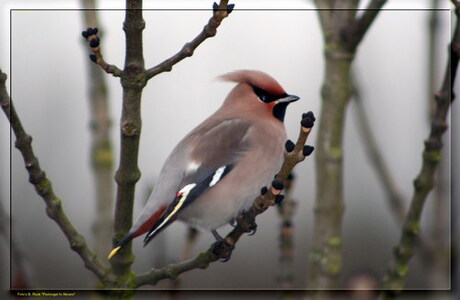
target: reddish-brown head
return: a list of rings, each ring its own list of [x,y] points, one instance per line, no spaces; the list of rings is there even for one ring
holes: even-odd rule
[[[252,70],[239,70],[220,76],[220,79],[239,83],[239,85],[231,92],[227,98],[228,106],[235,106],[235,104],[243,105],[247,108],[251,106],[255,108],[265,108],[274,117],[282,122],[284,119],[285,111],[288,104],[299,99],[297,96],[287,94],[282,86],[272,77],[264,72]],[[249,100],[244,98],[249,95]]]

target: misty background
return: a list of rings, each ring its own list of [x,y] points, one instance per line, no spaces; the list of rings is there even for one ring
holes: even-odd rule
[[[323,78],[323,42],[317,14],[311,1],[293,1],[278,2],[234,1],[236,8],[218,29],[217,35],[200,45],[191,57],[174,66],[172,72],[161,74],[150,81],[144,90],[142,106],[142,129],[139,164],[142,175],[136,189],[135,216],[140,212],[168,154],[183,136],[218,108],[234,84],[215,80],[216,76],[238,69],[257,69],[268,73],[278,80],[288,93],[300,96],[301,100],[291,104],[287,110],[285,123],[289,139],[297,139],[301,114],[311,110],[318,118],[320,111],[320,90]],[[80,34],[85,28],[80,1],[5,1],[1,2],[0,44],[0,68],[9,75],[9,93],[26,130],[33,138],[34,150],[69,218],[91,246],[95,243],[92,228],[95,219],[94,186],[90,162],[90,142],[87,70],[90,52]],[[412,181],[420,170],[423,142],[429,133],[428,101],[434,98],[428,92],[428,32],[432,1],[408,0],[390,0],[371,27],[359,48],[354,68],[371,125],[386,161],[408,205],[413,190]],[[12,233],[23,252],[34,288],[57,289],[78,289],[93,288],[96,280],[75,252],[69,249],[68,242],[56,224],[46,216],[45,205],[29,182],[20,153],[15,149],[6,117],[0,118],[0,200],[12,218]],[[346,120],[344,160],[345,165],[344,186],[346,207],[343,226],[344,254],[340,287],[345,288],[354,275],[365,272],[381,280],[401,233],[391,213],[382,187],[366,155],[359,133],[354,104],[350,102]],[[194,270],[184,275],[180,287],[190,289],[278,289],[277,279],[279,263],[279,217],[276,209],[271,208],[257,218],[258,230],[254,236],[243,236],[238,243],[230,261],[213,263],[207,270]],[[144,56],[147,69],[177,52],[200,32],[211,16],[210,10],[166,10],[177,8],[211,9],[212,1],[145,1],[145,10]],[[295,216],[294,288],[305,288],[307,263],[313,229],[313,206],[315,194],[314,159],[312,155],[295,168],[297,179],[292,196],[298,204]],[[177,221],[144,249],[140,238],[134,241],[134,272],[147,272],[151,267],[179,261],[187,227]],[[124,57],[123,6],[119,1],[103,1],[99,11],[102,53],[107,62],[123,67]],[[451,3],[441,0],[437,11],[435,91],[439,89],[444,72],[451,33]],[[451,171],[458,168],[458,160],[451,161],[451,137],[458,133],[458,122],[449,118],[449,130],[443,138],[445,145],[441,196],[448,201],[444,209],[446,236],[450,240],[451,218],[451,192],[459,188],[451,181]],[[411,260],[407,289],[444,290],[451,287],[449,266],[437,274],[427,273],[423,257],[417,255]],[[117,169],[119,149],[119,123],[121,108],[121,88],[118,79],[106,74],[112,122],[111,135]],[[432,236],[434,196],[432,192],[423,213],[422,235]],[[0,283],[7,288],[9,279],[8,244],[1,241]],[[206,250],[213,241],[211,233],[201,233],[193,254]],[[315,146],[316,127],[306,143]],[[459,115],[458,105],[454,101],[451,114]],[[227,226],[217,230],[225,235],[231,228]],[[168,288],[168,283],[163,281],[158,287]],[[447,280],[434,280],[432,276],[441,276]],[[266,7],[275,10],[252,10]]]

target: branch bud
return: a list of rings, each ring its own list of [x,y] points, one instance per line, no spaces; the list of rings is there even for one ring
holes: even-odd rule
[[[295,144],[289,139],[288,139],[285,144],[285,148],[288,153],[292,152],[294,150],[295,146]]]
[[[265,186],[261,188],[261,195],[264,195],[268,192],[268,188]]]
[[[227,13],[229,14],[233,11],[235,4],[228,4],[227,7]]]
[[[281,192],[284,188],[284,184],[280,181],[278,180],[274,180],[272,183],[272,193],[276,195],[280,193],[281,193]]]
[[[308,156],[314,151],[314,147],[309,145],[305,145],[303,149],[303,154],[304,156]]]
[[[219,7],[219,6],[215,1],[213,4],[213,11],[216,12],[218,11]]]
[[[309,111],[309,112],[302,114],[302,119],[307,117],[313,120],[314,123],[316,120],[316,119],[312,111]]]
[[[90,60],[95,63],[97,63],[97,59],[95,55],[94,54],[90,54],[92,55],[89,55]]]
[[[283,199],[284,199],[284,195],[280,194],[278,195],[276,195],[275,198],[275,202],[276,204],[280,204]]]
[[[312,128],[314,125],[314,120],[307,116],[303,118],[302,117],[301,124],[302,126],[306,128]]]

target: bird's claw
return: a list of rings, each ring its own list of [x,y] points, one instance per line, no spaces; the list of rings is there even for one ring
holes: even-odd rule
[[[211,247],[214,254],[220,258],[218,259],[222,262],[227,262],[231,257],[232,252],[235,247],[224,240],[219,240],[214,243],[213,243]]]
[[[245,221],[239,223],[240,225],[249,236],[251,236],[255,234],[257,230],[257,225],[253,219],[251,221],[248,217]],[[243,214],[246,214],[246,212],[243,212]]]
[[[251,236],[255,234],[257,230],[257,225],[254,221],[253,224],[252,222],[248,228],[249,229],[248,233],[249,231],[248,235]]]

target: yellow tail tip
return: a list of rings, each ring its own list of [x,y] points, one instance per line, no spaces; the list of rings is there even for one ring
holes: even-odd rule
[[[113,249],[112,250],[109,254],[108,257],[109,260],[120,250],[121,246],[119,246]]]

